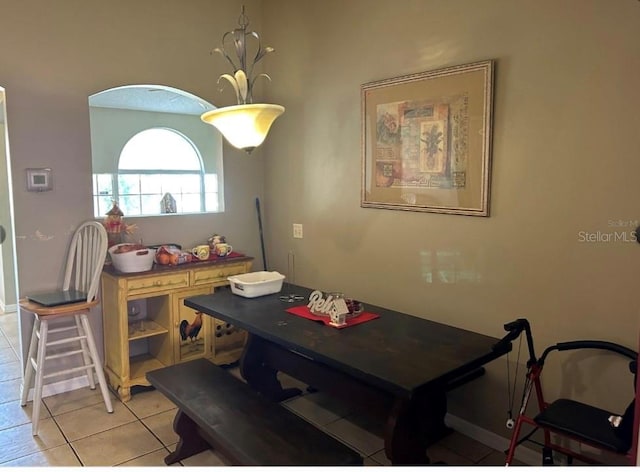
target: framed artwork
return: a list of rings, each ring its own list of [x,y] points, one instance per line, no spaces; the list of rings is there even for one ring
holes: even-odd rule
[[[479,62],[368,83],[361,86],[362,128],[362,168],[361,207],[482,216],[489,216],[489,199],[492,121],[493,60]]]

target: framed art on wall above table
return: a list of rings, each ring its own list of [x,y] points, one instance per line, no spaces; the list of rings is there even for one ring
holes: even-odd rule
[[[488,60],[479,62],[368,83],[361,86],[362,138],[362,172],[361,207],[482,216],[489,216],[489,197],[492,123],[493,79],[494,61]]]

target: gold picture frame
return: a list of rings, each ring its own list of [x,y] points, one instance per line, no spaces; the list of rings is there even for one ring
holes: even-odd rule
[[[368,83],[361,86],[362,138],[362,162],[361,207],[480,216],[489,216],[489,198],[492,128],[493,79],[494,60],[478,62]]]

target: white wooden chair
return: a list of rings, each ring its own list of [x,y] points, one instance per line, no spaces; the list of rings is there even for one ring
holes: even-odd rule
[[[85,301],[49,307],[25,299],[20,301],[20,307],[35,316],[22,388],[21,405],[25,407],[32,383],[35,377],[33,400],[32,423],[32,434],[37,436],[43,385],[43,381],[48,378],[80,371],[85,371],[91,390],[96,388],[93,374],[95,370],[107,411],[111,413],[113,409],[106,381],[88,318],[91,308],[99,304],[96,296],[101,273],[107,252],[107,233],[99,222],[91,221],[82,224],[74,233],[68,255],[62,290],[74,289],[88,294]],[[81,354],[83,365],[74,367],[64,367],[59,370],[45,373],[45,365],[48,361]],[[49,330],[49,323],[52,319],[74,317],[74,323],[61,325],[57,323]],[[55,347],[51,352],[47,353],[48,346]]]

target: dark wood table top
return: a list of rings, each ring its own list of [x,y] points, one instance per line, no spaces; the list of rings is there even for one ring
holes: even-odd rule
[[[285,309],[298,305],[306,305],[311,289],[285,283],[283,292],[251,299],[235,295],[228,287],[216,289],[215,294],[190,297],[185,300],[186,306],[231,323],[253,334],[307,357],[336,369],[396,396],[410,397],[422,389],[443,386],[448,382],[472,371],[508,352],[512,348],[510,343],[493,350],[499,339],[376,306],[363,303],[365,311],[381,315],[378,319],[340,329],[287,313]],[[290,292],[305,296],[304,300],[292,303],[280,300],[280,296]]]

